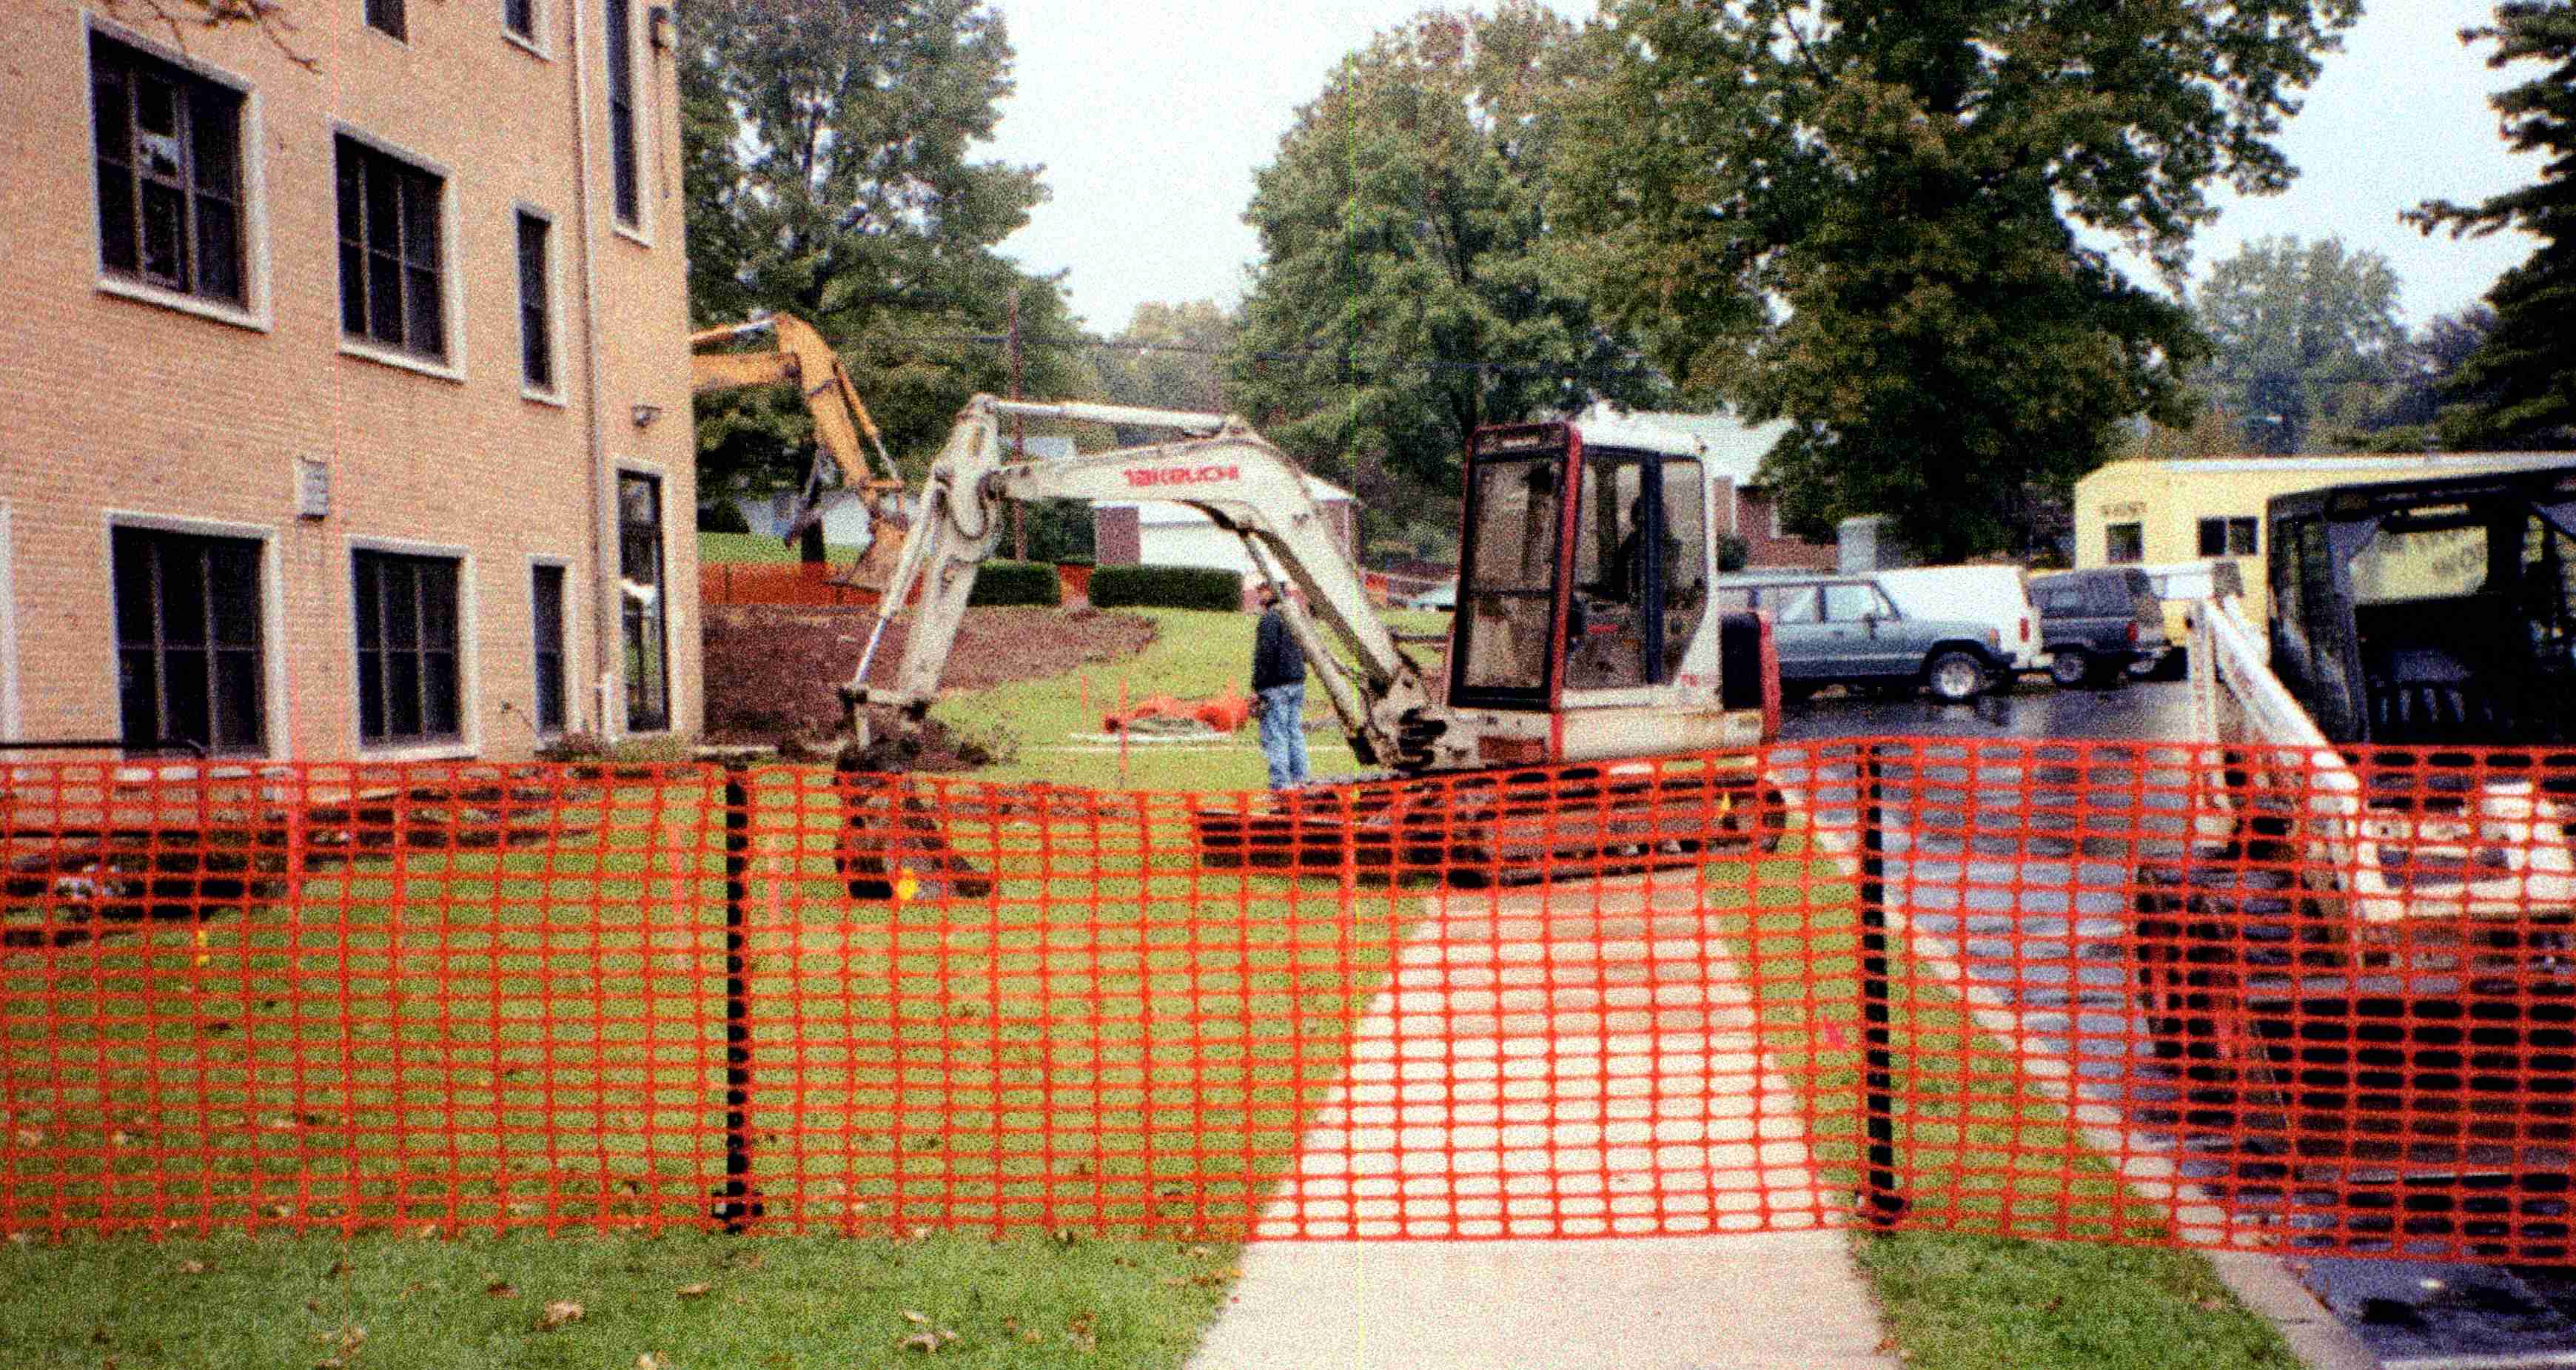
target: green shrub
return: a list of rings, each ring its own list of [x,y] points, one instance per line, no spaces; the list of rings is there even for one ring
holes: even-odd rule
[[[981,564],[968,603],[974,606],[1056,606],[1061,604],[1061,583],[1055,567],[1050,563],[995,560]]]
[[[1094,607],[1161,607],[1226,611],[1239,610],[1242,602],[1242,574],[1234,571],[1189,567],[1124,565],[1099,567],[1092,575],[1089,597]]]

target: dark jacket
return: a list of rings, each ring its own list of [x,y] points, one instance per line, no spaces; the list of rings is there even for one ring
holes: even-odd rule
[[[1290,633],[1283,613],[1275,606],[1263,612],[1257,631],[1251,683],[1254,692],[1285,684],[1301,684],[1306,680],[1307,668],[1303,654]]]

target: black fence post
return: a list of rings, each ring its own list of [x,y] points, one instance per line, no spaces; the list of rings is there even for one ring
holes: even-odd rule
[[[724,831],[726,991],[725,1030],[725,1180],[716,1190],[711,1215],[727,1233],[743,1233],[763,1209],[751,1184],[752,1148],[750,1096],[752,1073],[748,928],[751,804],[751,788],[746,768],[738,761],[724,763]]]
[[[1864,1048],[1864,1108],[1866,1119],[1867,1153],[1861,1200],[1864,1221],[1879,1229],[1894,1227],[1908,1207],[1896,1171],[1894,1091],[1885,864],[1885,792],[1880,743],[1872,740],[1860,743],[1857,802],[1861,833],[1859,907]]]

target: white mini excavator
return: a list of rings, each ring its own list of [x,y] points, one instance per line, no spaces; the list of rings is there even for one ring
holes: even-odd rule
[[[1237,417],[1073,402],[1012,401],[981,395],[966,405],[931,469],[855,672],[839,692],[861,744],[872,708],[900,723],[925,716],[959,629],[979,565],[996,549],[1010,500],[1167,500],[1194,508],[1240,539],[1256,574],[1278,589],[1289,627],[1361,764],[1383,769],[1356,813],[1348,789],[1325,786],[1197,816],[1197,839],[1211,864],[1436,866],[1461,879],[1516,873],[1572,857],[1686,855],[1720,832],[1749,840],[1776,836],[1779,802],[1762,785],[1751,752],[1777,732],[1779,685],[1767,620],[1711,603],[1724,510],[1693,438],[1641,424],[1593,421],[1492,427],[1477,431],[1466,455],[1462,566],[1444,674],[1427,671],[1381,619],[1296,464]],[[1049,460],[1005,462],[1001,425],[1010,417],[1083,421],[1173,432],[1165,442]],[[886,682],[869,679],[883,638],[899,622],[903,649]]]

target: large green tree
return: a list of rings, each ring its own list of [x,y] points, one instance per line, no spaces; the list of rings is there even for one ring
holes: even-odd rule
[[[1240,328],[1240,319],[1211,300],[1175,304],[1148,302],[1138,305],[1125,329],[1092,354],[1104,397],[1116,403],[1179,410],[1225,412],[1231,407],[1226,367]]]
[[[2544,73],[2493,96],[2489,102],[2502,118],[2502,135],[2515,152],[2547,154],[2537,183],[2468,206],[2439,200],[2425,203],[2407,216],[2427,232],[2446,225],[2454,233],[2482,236],[2512,226],[2541,239],[2530,258],[2506,273],[2485,297],[2495,310],[2495,325],[2451,379],[2446,392],[2458,406],[2442,415],[2442,437],[2453,446],[2576,448],[2576,314],[2576,5],[2567,0],[2510,0],[2496,7],[2494,24],[2462,31],[2463,42],[2494,41],[2491,68],[2532,60],[2548,64]]]
[[[2282,453],[2310,450],[2312,432],[2322,425],[2340,429],[2361,423],[2379,399],[2406,331],[2397,317],[2398,281],[2383,255],[2369,251],[2348,252],[2337,236],[2310,243],[2292,237],[2259,239],[2216,266],[2194,297],[2198,321],[2213,345],[2207,380],[2255,450]]]
[[[2144,0],[1927,0],[1923,2],[1619,0],[1610,7],[1617,65],[1581,118],[1552,187],[1558,228],[1581,254],[1595,304],[1653,339],[1655,356],[1694,390],[1738,400],[1751,417],[1795,420],[1765,464],[1794,521],[1811,530],[1850,513],[1890,513],[1924,550],[1953,557],[2025,541],[2032,507],[2112,452],[2119,421],[2143,413],[2179,425],[2189,421],[2180,374],[2205,347],[2181,303],[2126,278],[2105,247],[2125,242],[2176,283],[2216,180],[2254,194],[2282,189],[2294,172],[2271,140],[2359,0]]]
[[[1356,486],[1375,525],[1417,514],[1426,492],[1455,490],[1466,437],[1476,426],[1580,407],[1597,394],[1635,400],[1653,395],[1652,379],[1624,340],[1600,326],[1549,254],[1543,190],[1568,100],[1598,68],[1578,28],[1528,0],[1508,0],[1491,16],[1430,10],[1345,59],[1283,138],[1277,159],[1259,173],[1247,220],[1258,229],[1263,253],[1244,314],[1236,400],[1282,444]]]
[[[772,310],[802,315],[833,339],[899,459],[929,450],[969,394],[1008,388],[1007,352],[996,343],[1018,293],[1030,391],[1059,393],[1078,384],[1077,335],[1053,279],[1031,279],[993,250],[1044,196],[1037,169],[975,159],[974,146],[994,131],[997,102],[1010,91],[1011,50],[1001,17],[971,0],[692,0],[682,7],[681,84],[692,315],[702,324],[729,322]],[[797,479],[810,435],[799,399],[787,394],[734,394],[699,402],[700,472],[707,489],[774,487]]]

